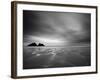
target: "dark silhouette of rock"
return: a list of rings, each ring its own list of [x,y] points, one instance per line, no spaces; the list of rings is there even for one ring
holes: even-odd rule
[[[43,44],[39,43],[38,46],[46,46]]]
[[[37,45],[36,43],[32,43],[27,46],[46,46],[44,44],[40,43]]]
[[[36,43],[32,43],[27,46],[37,46],[37,44]]]

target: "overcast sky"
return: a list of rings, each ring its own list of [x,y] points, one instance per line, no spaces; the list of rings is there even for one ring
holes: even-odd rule
[[[26,44],[28,44],[32,42],[40,43],[38,42],[45,44],[47,46],[53,46],[62,45],[66,45],[74,43],[89,43],[90,41],[90,30],[91,24],[90,26],[91,22],[91,15],[86,13],[82,13],[66,12],[53,12],[49,11],[51,12],[43,11],[32,11],[24,10],[23,13],[23,35],[24,43]]]

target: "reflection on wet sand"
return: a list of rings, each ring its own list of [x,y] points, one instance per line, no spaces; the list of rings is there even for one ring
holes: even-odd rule
[[[90,47],[88,46],[72,46],[68,47],[24,47],[24,51],[23,55],[24,53],[23,60],[23,69],[32,69],[36,68],[34,69],[39,68],[49,68],[64,67],[68,67],[83,66],[90,66]]]

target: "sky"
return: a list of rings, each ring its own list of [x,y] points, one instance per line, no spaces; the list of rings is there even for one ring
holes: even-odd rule
[[[80,44],[78,43],[83,44],[90,43],[90,39],[91,37],[90,33],[91,29],[91,14],[87,13],[83,13],[67,12],[60,12],[44,11],[35,11],[27,10],[23,10],[23,35],[24,45],[27,45],[32,43],[33,42],[38,43],[42,43],[47,46],[64,46],[74,44]]]

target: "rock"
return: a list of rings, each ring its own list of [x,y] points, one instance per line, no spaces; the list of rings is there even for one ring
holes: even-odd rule
[[[37,46],[37,44],[36,43],[32,43],[27,46]]]

